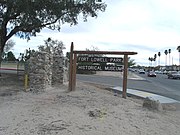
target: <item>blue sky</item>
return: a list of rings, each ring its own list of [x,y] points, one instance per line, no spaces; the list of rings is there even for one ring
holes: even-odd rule
[[[91,49],[93,46],[99,48],[99,50],[106,51],[108,50],[113,51],[133,51],[139,53],[130,57],[135,60],[135,62],[140,65],[148,66],[149,64],[148,57],[154,57],[155,53],[161,52],[160,61],[161,65],[165,65],[165,57],[164,50],[171,49],[172,52],[170,56],[170,64],[178,64],[179,53],[176,49],[180,44],[180,7],[179,9],[180,1],[178,0],[104,0],[107,4],[107,10],[103,13],[99,12],[98,18],[88,18],[88,22],[83,22],[81,17],[79,17],[79,23],[75,26],[71,26],[67,24],[62,25],[60,32],[50,30],[46,29],[42,30],[41,33],[37,34],[37,37],[32,37],[30,41],[23,40],[13,36],[13,40],[17,43],[16,44],[13,50],[16,55],[23,51],[27,48],[32,48],[36,49],[38,45],[43,45],[45,40],[49,37],[56,39],[64,43],[66,48],[65,52],[69,51],[71,42],[74,42],[75,48],[77,50],[84,50],[87,48]],[[169,55],[167,56],[168,60],[167,64],[169,64]]]

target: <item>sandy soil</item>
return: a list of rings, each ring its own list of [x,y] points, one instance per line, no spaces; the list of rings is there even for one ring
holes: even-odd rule
[[[161,111],[153,111],[142,107],[143,100],[130,97],[123,99],[120,95],[116,96],[111,92],[107,90],[102,86],[78,82],[77,85],[76,91],[71,92],[67,92],[67,84],[57,87],[47,89],[45,92],[37,94],[29,92],[22,91],[22,84],[17,82],[20,79],[17,79],[16,85],[11,84],[11,80],[7,82],[6,78],[0,78],[0,89],[1,92],[0,97],[0,135],[180,135],[180,111],[169,111],[165,110]],[[8,87],[6,84],[8,83],[12,85]]]

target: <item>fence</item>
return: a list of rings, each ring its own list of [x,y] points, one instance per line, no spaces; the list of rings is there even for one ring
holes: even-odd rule
[[[1,68],[6,69],[11,69],[20,70],[24,70],[24,65],[25,63],[24,62],[12,61],[4,61],[2,62],[1,63]]]

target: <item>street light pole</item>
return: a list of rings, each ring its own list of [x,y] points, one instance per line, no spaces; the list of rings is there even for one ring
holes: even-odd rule
[[[180,46],[178,46],[177,49],[179,53],[179,64],[178,69],[180,72]]]
[[[0,17],[0,68],[1,68],[2,56],[2,51],[1,53],[2,47],[1,49],[2,45],[2,24],[3,20],[1,15]],[[0,77],[1,75],[1,70],[0,71]]]

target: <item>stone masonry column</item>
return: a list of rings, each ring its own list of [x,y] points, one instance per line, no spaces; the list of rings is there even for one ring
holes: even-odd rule
[[[52,71],[52,85],[54,86],[55,85],[59,85],[63,84],[63,57],[61,56],[53,56],[53,60]]]
[[[40,92],[45,90],[50,84],[51,80],[48,79],[48,71],[50,71],[49,68],[50,68],[48,64],[49,62],[49,56],[47,52],[35,52],[31,58],[29,60],[29,86],[31,91],[36,92]]]

